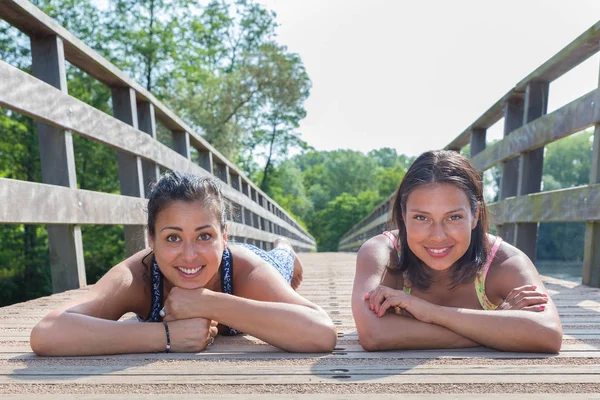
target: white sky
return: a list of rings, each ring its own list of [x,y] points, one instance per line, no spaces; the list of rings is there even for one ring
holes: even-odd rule
[[[506,0],[493,2],[482,0],[258,0],[277,14],[279,42],[301,56],[313,84],[311,95],[305,105],[308,115],[301,123],[302,137],[318,150],[351,149],[363,151],[384,147],[395,147],[400,154],[415,155],[430,149],[444,147],[522,79],[590,27],[600,19],[600,0]],[[549,112],[597,87],[600,56],[596,55],[550,86]],[[502,121],[488,130],[488,139],[502,137]]]

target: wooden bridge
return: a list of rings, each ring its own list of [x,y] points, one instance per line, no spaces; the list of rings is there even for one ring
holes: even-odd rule
[[[536,256],[538,223],[551,222],[586,222],[585,241],[582,277],[583,284],[600,287],[600,89],[596,86],[588,93],[547,115],[549,84],[600,51],[600,21],[550,59],[519,82],[464,131],[447,145],[446,149],[460,151],[469,144],[473,164],[482,172],[498,165],[502,171],[499,191],[499,202],[490,205],[491,220],[500,236],[523,251],[535,262]],[[589,185],[551,191],[541,191],[544,154],[544,146],[590,127],[594,128],[593,150]],[[367,239],[385,230],[389,221],[393,199],[393,194],[345,234],[338,243],[341,251],[355,251]],[[488,147],[486,143],[486,130],[502,120],[504,127],[504,138]]]
[[[301,253],[306,277],[299,292],[321,306],[330,314],[338,330],[338,344],[332,354],[292,354],[283,352],[248,336],[218,337],[210,350],[197,354],[168,353],[88,357],[41,358],[32,354],[28,344],[30,330],[45,313],[85,289],[74,290],[0,309],[0,396],[4,399],[67,399],[86,394],[96,399],[145,398],[150,394],[163,399],[198,398],[275,398],[300,399],[305,397],[324,399],[394,398],[423,399],[479,398],[483,397],[523,399],[544,398],[551,399],[600,398],[600,290],[551,278],[543,280],[558,307],[565,333],[561,353],[556,355],[499,352],[484,348],[450,350],[366,352],[360,347],[350,308],[350,297],[354,273],[355,253]]]
[[[145,192],[161,168],[219,177],[225,184],[225,196],[240,209],[229,227],[235,238],[268,249],[275,236],[286,236],[298,250],[315,250],[313,237],[224,157],[152,95],[26,0],[0,0],[0,17],[31,37],[32,75],[22,71],[0,60],[0,106],[37,121],[43,184],[0,178],[0,224],[47,224],[55,295],[0,309],[0,395],[4,398],[66,399],[86,395],[96,399],[145,398],[150,394],[163,398],[261,398],[270,397],[365,398],[448,398],[547,398],[600,398],[600,289],[600,260],[600,92],[598,88],[552,113],[546,115],[549,83],[599,51],[600,27],[599,22],[524,79],[446,147],[457,151],[469,143],[474,163],[482,171],[499,164],[502,169],[500,201],[491,207],[500,233],[534,258],[538,222],[583,221],[587,223],[583,280],[588,286],[546,277],[544,281],[558,306],[565,333],[562,349],[559,355],[505,353],[486,349],[407,351],[367,353],[360,347],[350,308],[350,294],[354,271],[355,253],[301,253],[307,269],[300,293],[326,309],[338,327],[338,345],[332,354],[286,354],[249,336],[219,337],[212,349],[198,354],[151,354],[70,358],[39,358],[32,354],[28,341],[31,328],[48,310],[87,289],[80,225],[124,225],[128,254],[146,245],[143,241]],[[544,145],[595,125],[590,185],[552,192],[540,192]],[[120,195],[77,189],[77,173],[73,159],[72,134],[82,136],[118,150]],[[113,116],[107,115],[67,94],[65,60],[112,89]],[[346,234],[340,243],[340,251],[354,250],[369,237],[382,230],[389,219],[389,198]],[[504,117],[505,139],[486,148],[486,129]],[[175,149],[168,148],[156,140],[157,122],[171,130]]]

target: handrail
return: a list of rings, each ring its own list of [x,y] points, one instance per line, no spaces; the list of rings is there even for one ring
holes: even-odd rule
[[[472,163],[482,172],[498,164],[502,169],[502,178],[500,186],[500,201],[489,205],[492,217],[500,235],[507,241],[522,249],[531,259],[535,260],[538,222],[586,222],[583,276],[583,284],[600,287],[600,222],[600,89],[597,88],[551,113],[546,114],[549,84],[593,55],[600,51],[600,22],[597,23],[520,81],[444,148],[459,151],[470,143]],[[545,145],[592,126],[595,126],[591,173],[589,185],[559,190],[540,192]],[[382,202],[367,216],[346,232],[339,242],[339,250],[355,251],[367,240],[389,226],[389,212],[382,217],[381,210],[392,210],[393,195]],[[486,130],[504,117],[504,138],[486,148]]]
[[[43,184],[0,178],[0,193],[6,204],[0,211],[0,223],[47,224],[54,292],[86,285],[80,224],[124,224],[127,253],[131,254],[146,245],[144,227],[145,188],[150,181],[157,178],[160,166],[176,171],[215,176],[223,181],[223,194],[239,212],[228,223],[230,233],[234,238],[268,249],[277,236],[286,236],[297,250],[315,251],[316,240],[288,213],[269,197],[240,170],[149,92],[28,1],[24,0],[0,0],[0,17],[30,37],[33,63],[31,75],[0,60],[0,106],[34,119],[38,125]],[[77,189],[71,134],[77,134],[117,150],[121,193],[117,195]],[[113,117],[67,94],[65,60],[112,89]],[[156,140],[156,120],[168,128],[174,136],[176,151]],[[199,165],[191,161],[191,148],[195,148],[201,157]]]

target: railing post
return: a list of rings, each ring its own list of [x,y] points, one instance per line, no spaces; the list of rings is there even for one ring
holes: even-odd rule
[[[144,198],[144,180],[142,170],[142,163],[140,157],[122,152],[117,152],[118,159],[120,188],[121,194],[129,196]],[[112,88],[113,116],[137,129],[138,127],[137,108],[135,92],[132,88],[127,87],[123,88]],[[124,228],[126,252],[127,256],[131,255],[142,249],[146,248],[148,244],[144,226],[140,225],[125,225]]]
[[[86,286],[86,279],[81,230],[80,226],[72,225],[57,224],[47,226],[53,291],[55,293]],[[42,178],[44,183],[68,187],[72,189],[77,189],[74,151],[71,132],[63,131],[44,123],[37,122]],[[54,35],[43,37],[31,36],[32,68],[32,74],[39,79],[67,93],[64,51],[62,39]]]
[[[526,153],[521,154],[519,158],[519,175],[517,192],[518,196],[539,192],[541,189],[543,166],[544,146]],[[542,81],[532,81],[527,85],[525,99],[523,121],[524,125],[538,118],[547,113],[549,83]],[[538,228],[538,223],[517,223],[515,227],[515,245],[521,250],[535,263]]]
[[[502,171],[501,175],[499,200],[501,201],[509,197],[517,195],[519,158],[515,157],[502,163]],[[506,101],[504,108],[504,137],[509,136],[513,131],[522,126],[523,120],[523,101],[519,98],[511,98]],[[498,225],[498,234],[508,242],[514,244],[514,224]]]
[[[175,150],[181,155],[190,160],[190,144],[189,133],[185,131],[173,131],[172,133]]]
[[[212,175],[214,175],[213,166],[213,156],[211,152],[207,150],[197,149],[199,161],[199,165],[204,169],[210,173]]]
[[[600,287],[600,222],[587,222],[586,225],[584,251],[584,256],[582,274],[582,283],[594,287]],[[595,126],[593,144],[593,148],[590,178],[590,184],[596,184],[600,183],[600,124]]]
[[[471,157],[473,157],[482,151],[486,148],[486,128],[474,128],[471,130],[470,141],[470,153]]]
[[[148,102],[142,102],[137,104],[138,122],[138,126],[140,130],[146,133],[156,140],[156,124],[154,106]],[[143,181],[145,197],[149,197],[150,185],[158,180],[160,173],[158,165],[157,163],[142,158]]]

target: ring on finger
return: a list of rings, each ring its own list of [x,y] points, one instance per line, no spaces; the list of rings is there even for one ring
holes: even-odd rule
[[[206,347],[207,347],[207,348],[212,346],[213,345],[215,340],[214,337],[215,336],[210,336],[210,340]]]

